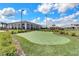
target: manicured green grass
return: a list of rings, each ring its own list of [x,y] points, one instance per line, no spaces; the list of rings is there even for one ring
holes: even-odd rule
[[[71,41],[69,40],[71,39],[65,38],[67,37],[58,36],[54,34],[52,33],[54,32],[48,32],[36,31],[31,31],[33,32],[24,33],[16,34],[18,35],[25,38],[34,43],[45,45],[56,45],[65,44]]]
[[[55,56],[60,55],[64,56],[62,55],[71,56],[78,56],[79,54],[79,37],[77,37],[65,35],[55,34],[57,35],[61,37],[61,36],[64,37],[71,39],[70,40],[70,42],[65,44],[59,45],[43,45],[37,44],[33,42],[32,42],[29,40],[23,37],[17,36],[16,37],[19,41],[26,55],[33,56],[31,55],[36,56]],[[52,32],[52,34],[53,34],[53,33]]]

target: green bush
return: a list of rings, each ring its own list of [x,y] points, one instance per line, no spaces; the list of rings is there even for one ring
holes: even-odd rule
[[[18,32],[12,31],[11,30],[11,34],[14,34]]]
[[[65,34],[65,32],[64,31],[60,31],[60,34]]]
[[[77,36],[76,33],[72,33],[71,36]]]
[[[56,32],[59,32],[59,30],[56,30]]]
[[[0,35],[0,45],[5,46],[7,46],[11,44],[12,43],[12,39],[10,33],[5,33],[7,32],[3,33]]]
[[[10,33],[13,34],[19,33],[28,32],[27,30],[9,30]]]
[[[12,38],[11,33],[7,32],[3,32],[1,33],[0,34],[0,55],[11,56],[12,55],[16,55],[16,49],[12,42]]]
[[[18,30],[10,30],[8,31],[12,34],[14,34],[18,33]]]
[[[22,33],[27,31],[26,30],[18,30],[18,33]]]
[[[7,47],[2,47],[4,46],[0,47],[0,56],[12,56],[16,55],[16,50],[15,46],[11,45]]]

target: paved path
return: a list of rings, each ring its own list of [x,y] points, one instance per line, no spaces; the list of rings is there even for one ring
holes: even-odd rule
[[[16,54],[18,55],[16,56],[25,56],[25,54],[22,49],[20,45],[20,42],[17,40],[15,35],[12,36],[13,42],[15,45],[17,50]]]

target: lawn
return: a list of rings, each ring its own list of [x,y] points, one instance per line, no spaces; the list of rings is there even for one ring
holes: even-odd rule
[[[22,33],[16,35],[18,35],[25,38],[34,43],[45,45],[56,45],[65,44],[69,42],[71,40],[65,37],[59,36],[58,36],[54,34],[52,33],[54,32],[48,32],[36,31],[32,31],[34,32]]]
[[[55,36],[57,38],[58,37],[59,38],[59,37],[63,37],[67,39],[71,39],[69,40],[70,41],[64,44],[56,44],[56,45],[47,45],[47,42],[46,43],[45,42],[43,42],[44,43],[44,45],[42,44],[35,43],[37,40],[35,40],[35,42],[32,42],[30,39],[28,39],[29,37],[28,37],[28,34],[32,34],[31,32],[29,32],[25,34],[25,33],[24,34],[22,33],[22,34],[18,34],[18,35],[16,35],[16,37],[20,43],[26,55],[28,55],[28,56],[58,56],[58,55],[61,55],[61,56],[78,56],[79,55],[79,37],[69,36],[68,35],[60,35],[60,34],[55,34],[50,32],[49,35],[51,35],[53,37]],[[43,37],[44,36],[44,31],[43,34],[41,34],[39,35],[40,38],[40,35]],[[34,32],[35,34],[33,36],[37,37],[37,36],[35,36],[37,34]],[[48,33],[46,37],[50,37],[48,36]],[[49,39],[48,43],[51,40]],[[43,40],[47,40],[47,39],[43,39]],[[53,39],[52,40],[54,41]],[[21,36],[21,35],[23,35]],[[38,38],[38,39],[40,39]],[[51,44],[53,44],[51,43]],[[45,34],[46,35],[46,34]],[[32,36],[32,35],[31,35]],[[31,37],[32,38],[32,37]],[[42,41],[42,40],[41,40]],[[50,43],[49,43],[50,44]],[[46,45],[45,45],[46,44]]]

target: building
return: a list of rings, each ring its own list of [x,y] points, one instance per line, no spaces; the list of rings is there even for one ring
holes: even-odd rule
[[[53,26],[48,29],[55,30],[63,30],[64,28],[57,26]]]
[[[21,29],[28,30],[37,29],[41,29],[42,26],[41,25],[30,22],[26,21],[21,21],[23,22],[19,22],[7,23],[1,23],[2,25],[0,28],[5,29],[5,28],[8,29]]]
[[[65,26],[65,28],[70,29],[79,29],[79,24],[72,24]]]
[[[6,29],[6,27],[7,23],[1,22],[0,23],[0,29]]]

